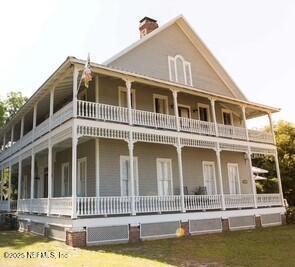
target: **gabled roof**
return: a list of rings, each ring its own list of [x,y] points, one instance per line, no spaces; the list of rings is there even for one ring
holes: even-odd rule
[[[102,63],[109,66],[113,65],[111,63],[133,50],[135,48],[141,45],[161,32],[176,23],[196,48],[202,55],[207,62],[212,68],[230,91],[236,98],[242,100],[247,101],[246,97],[243,93],[238,87],[218,61],[210,51],[201,39],[186,20],[183,15],[179,15],[162,26],[156,29],[131,45],[119,52],[109,59]]]

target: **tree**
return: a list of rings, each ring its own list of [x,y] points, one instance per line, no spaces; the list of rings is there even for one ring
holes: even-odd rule
[[[291,123],[284,121],[279,121],[274,127],[277,146],[279,163],[283,189],[285,197],[290,205],[295,205],[295,126]],[[278,191],[277,178],[274,159],[272,156],[266,156],[266,157],[254,159],[253,161],[253,165],[265,169],[269,171],[269,179],[261,183],[262,187],[258,190],[262,190],[262,192],[268,193]],[[264,131],[270,131],[267,127]]]
[[[7,97],[4,101],[0,101],[0,128],[4,126],[4,125],[10,117],[14,116],[19,109],[23,106],[28,99],[27,97],[23,96],[21,92],[10,92],[7,96]]]

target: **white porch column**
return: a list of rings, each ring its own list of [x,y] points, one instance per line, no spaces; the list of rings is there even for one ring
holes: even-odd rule
[[[269,122],[272,135],[273,139],[273,144],[276,144],[276,141],[275,134],[273,126],[272,117],[271,113],[269,111],[268,116]]]
[[[12,165],[10,160],[9,163],[9,176],[8,191],[8,195],[9,209],[10,209],[11,205],[10,207],[11,197],[11,185],[12,169]]]
[[[176,148],[177,148],[178,167],[179,175],[180,192],[181,202],[181,208],[182,212],[183,212],[187,211],[185,209],[184,192],[183,176],[182,159],[182,146],[180,145],[179,138],[178,139],[178,144]]]
[[[3,141],[3,150],[5,150],[6,140],[6,132],[4,132]]]
[[[208,98],[210,99],[211,107],[211,111],[213,120],[215,127],[215,132],[216,136],[219,136],[218,130],[218,126],[216,117],[215,104],[216,99],[214,98]]]
[[[76,204],[77,194],[77,148],[78,140],[76,131],[77,131],[76,123],[74,121],[72,131],[73,131],[72,136],[72,218],[77,218]]]
[[[48,194],[47,199],[48,197],[48,205],[47,214],[49,217],[50,213],[50,200],[52,197],[52,146],[51,139],[49,139],[48,142],[48,184],[47,188]]]
[[[226,209],[224,196],[223,181],[222,175],[221,158],[221,151],[218,143],[218,146],[216,150],[215,149],[217,160],[218,177],[220,190],[221,200],[221,204],[222,210],[224,210]]]
[[[99,148],[99,143],[100,139],[98,138],[96,138],[95,141],[95,163],[96,161],[95,165],[96,177],[96,197],[99,197],[100,193],[100,168],[99,164],[100,165]]]
[[[33,199],[34,197],[34,186],[35,170],[35,154],[32,148],[31,159],[31,183],[30,198]]]
[[[4,166],[2,166],[1,174],[1,178],[0,191],[0,200],[4,199],[3,198],[3,188],[4,174]]]
[[[283,191],[281,179],[280,170],[278,156],[277,149],[274,156],[275,162],[276,170],[278,181],[279,192],[281,197],[282,204],[282,206],[284,202]]]
[[[178,101],[177,97],[178,95],[178,91],[176,90],[172,90],[173,98],[173,102],[174,112],[176,119],[176,125],[177,131],[180,131],[179,114],[178,107]]]
[[[78,79],[79,71],[77,67],[77,66],[74,65],[73,72],[73,117],[76,118],[77,116],[77,101],[78,85]]]
[[[51,130],[52,120],[54,109],[54,96],[55,88],[53,87],[50,91],[50,104],[49,119],[49,130]]]
[[[246,132],[246,138],[248,142],[249,140],[249,134],[247,126],[246,111],[246,109],[244,105],[242,107],[243,119],[244,125]]]
[[[20,142],[22,140],[24,133],[24,117],[21,118],[21,122],[20,137]]]
[[[17,190],[18,194],[17,196],[18,200],[21,199],[21,192],[22,188],[21,185],[22,169],[22,159],[20,155],[18,165],[18,192]]]
[[[256,193],[257,195],[256,186],[255,180],[253,176],[252,165],[251,153],[250,149],[248,149],[247,156],[249,163],[249,167],[250,175],[252,190],[254,201],[254,208],[257,208],[257,198]]]
[[[128,143],[129,155],[129,165],[130,171],[129,169],[130,174],[131,190],[131,213],[132,215],[136,215],[135,206],[135,190],[134,173],[134,144],[132,136],[132,132],[130,132],[130,138]]]
[[[14,124],[11,129],[11,147],[13,145],[14,137]]]
[[[127,90],[127,101],[128,113],[129,125],[132,125],[133,124],[132,117],[132,107],[131,92],[131,88],[132,82],[130,80],[126,79],[125,81]]]
[[[34,134],[35,135],[36,124],[37,112],[37,104],[34,105],[33,114],[33,127],[32,130],[34,139],[35,138]]]
[[[95,76],[95,102],[98,103],[99,103],[99,77],[97,73]]]

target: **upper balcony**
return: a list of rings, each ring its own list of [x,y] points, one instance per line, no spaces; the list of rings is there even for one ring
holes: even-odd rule
[[[81,78],[81,68],[76,72],[70,69],[60,73],[60,78],[54,80],[40,93],[21,110],[14,119],[9,122],[5,129],[0,131],[0,162],[8,157],[46,134],[50,131],[74,117],[96,121],[103,121],[155,129],[195,134],[207,138],[223,138],[238,141],[245,141],[268,144],[273,144],[273,138],[272,134],[261,131],[247,129],[246,123],[247,119],[268,114],[267,107],[261,107],[257,106],[217,97],[191,89],[178,87],[151,80],[138,78],[131,82],[127,79],[131,75],[119,74],[112,70],[107,73],[105,69],[103,75],[98,68],[98,73],[90,84],[89,88],[85,88],[82,82],[78,87],[78,82]]]

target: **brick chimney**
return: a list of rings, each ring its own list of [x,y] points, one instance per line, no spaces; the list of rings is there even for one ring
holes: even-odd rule
[[[154,30],[158,28],[158,26],[157,21],[153,19],[148,17],[144,17],[144,18],[140,20],[139,31],[140,29],[140,38],[141,38],[148,34]]]

